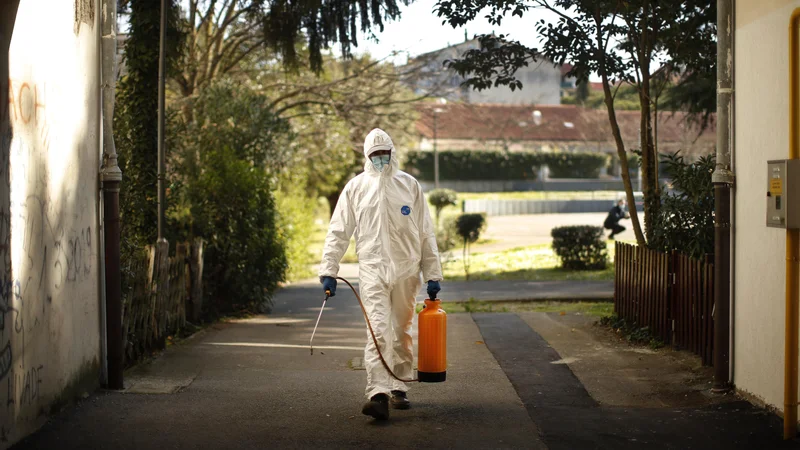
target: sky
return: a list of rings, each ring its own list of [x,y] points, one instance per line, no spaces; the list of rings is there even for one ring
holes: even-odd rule
[[[386,24],[383,33],[377,33],[378,42],[372,41],[360,36],[358,49],[354,49],[354,53],[368,52],[375,58],[381,59],[389,56],[394,51],[407,52],[407,55],[414,56],[463,42],[466,31],[470,39],[477,34],[506,34],[531,48],[537,45],[537,35],[534,26],[541,19],[553,22],[554,14],[539,10],[528,11],[523,18],[515,17],[506,18],[500,27],[493,26],[482,16],[463,27],[455,29],[448,24],[442,24],[442,19],[436,16],[433,10],[438,0],[418,0],[408,6],[401,6],[401,15],[400,20]],[[401,64],[405,62],[406,54],[393,59],[395,63]]]

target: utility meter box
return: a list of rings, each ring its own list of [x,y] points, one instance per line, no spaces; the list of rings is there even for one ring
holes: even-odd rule
[[[800,228],[800,172],[800,159],[793,160],[780,160],[768,161],[767,194],[767,226],[779,228],[796,229]]]

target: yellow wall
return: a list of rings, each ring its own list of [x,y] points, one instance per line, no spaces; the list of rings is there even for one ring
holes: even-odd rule
[[[735,109],[734,152],[736,177],[734,233],[735,245],[735,283],[733,376],[736,387],[752,394],[769,405],[780,407],[783,403],[785,230],[766,227],[766,160],[788,158],[788,32],[789,16],[800,4],[798,0],[737,0],[735,16]]]

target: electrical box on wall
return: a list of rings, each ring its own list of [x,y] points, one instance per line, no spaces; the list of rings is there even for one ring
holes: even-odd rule
[[[768,161],[767,194],[767,227],[795,229],[800,228],[800,181],[800,159],[794,160],[782,160]]]

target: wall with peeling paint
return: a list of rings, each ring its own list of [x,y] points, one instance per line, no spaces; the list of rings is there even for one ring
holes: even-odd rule
[[[734,124],[735,215],[733,232],[735,241],[733,374],[736,387],[751,394],[768,405],[782,408],[783,400],[784,335],[785,304],[784,297],[785,275],[785,230],[766,227],[767,160],[788,158],[788,95],[788,28],[790,15],[800,4],[799,0],[737,0],[735,7]]]
[[[54,407],[98,382],[100,356],[99,244],[98,235],[99,99],[99,54],[97,0],[39,0],[20,2],[9,52],[9,94],[5,113],[10,120],[11,132],[0,135],[0,149],[10,147],[10,152],[0,152],[0,182],[11,188],[5,203],[0,198],[0,447],[6,447],[37,428]]]

